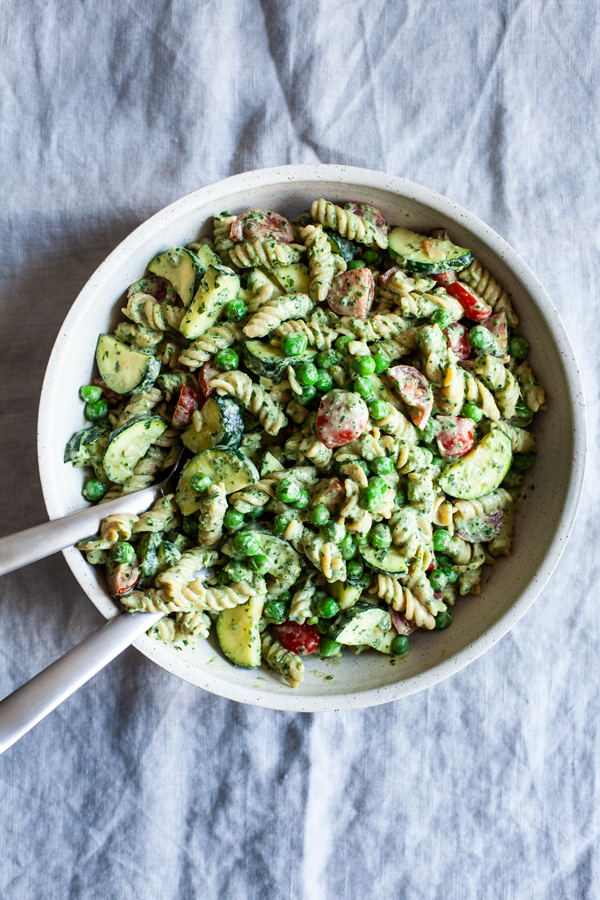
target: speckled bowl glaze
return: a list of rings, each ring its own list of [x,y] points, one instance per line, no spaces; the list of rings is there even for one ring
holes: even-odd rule
[[[399,661],[373,651],[357,657],[347,652],[341,661],[307,657],[305,681],[294,691],[264,669],[242,671],[225,662],[214,642],[199,641],[193,649],[180,650],[144,636],[134,645],[151,660],[200,688],[237,701],[271,708],[309,712],[365,707],[395,700],[433,685],[463,668],[500,640],[528,609],[546,584],[560,558],[575,517],[583,482],[586,446],[584,398],[576,360],[558,313],[535,277],[512,248],[480,219],[436,192],[398,177],[359,168],[331,165],[293,165],[247,172],[204,187],[168,206],[136,229],[98,268],[73,304],[53,348],[41,395],[38,440],[39,467],[46,506],[51,520],[82,508],[82,472],[62,463],[65,441],[82,426],[83,404],[78,398],[78,387],[90,381],[97,335],[114,327],[120,317],[120,299],[129,284],[140,277],[151,257],[173,245],[185,245],[210,230],[212,214],[225,208],[237,213],[253,207],[276,210],[292,218],[321,196],[339,203],[356,200],[379,206],[390,221],[427,233],[434,225],[446,226],[455,242],[470,249],[512,295],[522,323],[520,330],[531,343],[531,364],[547,389],[548,411],[537,417],[539,451],[533,478],[536,487],[517,518],[513,555],[499,561],[491,579],[484,584],[481,596],[461,598],[453,610],[453,626],[445,632],[422,632],[415,637],[409,656]],[[75,577],[100,612],[109,619],[121,611],[108,595],[99,571],[88,565],[80,552],[71,547],[63,553]]]

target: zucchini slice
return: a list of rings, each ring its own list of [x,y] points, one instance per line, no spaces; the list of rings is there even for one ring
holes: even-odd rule
[[[329,629],[329,636],[340,643],[351,646],[364,645],[372,646],[381,642],[384,635],[391,630],[391,621],[389,612],[377,606],[364,602],[358,602],[350,609],[336,617]]]
[[[194,252],[202,264],[203,274],[209,266],[223,267],[223,264],[220,258],[212,248],[207,244],[201,244]]]
[[[190,481],[193,475],[200,473],[207,474],[213,483],[224,483],[227,495],[259,481],[259,474],[253,463],[243,454],[235,450],[208,449],[199,453],[185,465],[178,483],[176,493],[176,501],[183,515],[188,516],[194,513],[200,508],[202,495],[197,493],[191,486]]]
[[[354,606],[359,599],[362,593],[362,588],[353,586],[346,582],[338,581],[328,585],[328,591],[332,598],[338,602],[341,610],[346,610]]]
[[[149,271],[168,280],[179,296],[186,307],[190,304],[206,268],[195,253],[182,247],[171,247],[170,249],[152,259],[148,266]]]
[[[240,289],[240,279],[231,269],[221,266],[209,265],[200,283],[196,293],[179,327],[180,332],[188,339],[194,339],[201,335],[216,322],[224,306],[230,301],[236,298]]]
[[[101,334],[98,339],[96,350],[96,361],[101,378],[109,389],[120,394],[125,394],[144,391],[153,385],[160,372],[161,364],[159,360],[127,345],[111,335]]]
[[[377,549],[369,545],[359,547],[360,554],[367,565],[376,573],[388,575],[396,577],[406,574],[408,570],[408,559],[400,553],[398,549],[393,546],[386,549]]]
[[[328,237],[330,246],[333,253],[340,255],[347,264],[359,256],[357,245],[352,241],[337,233],[332,229],[325,227],[324,230]]]
[[[269,377],[277,382],[281,380],[289,365],[296,366],[313,359],[317,353],[316,348],[309,348],[302,354],[292,357],[285,356],[279,347],[264,343],[258,340],[251,340],[243,343],[242,355],[245,366],[255,374]]]
[[[413,232],[401,227],[394,227],[388,236],[388,251],[401,267],[407,271],[422,274],[436,274],[455,269],[461,269],[469,265],[473,260],[473,254],[471,250],[454,245],[451,241],[432,238]],[[427,241],[426,250],[422,245]]]
[[[65,448],[64,455],[64,462],[81,463],[90,458],[90,452],[89,447],[102,436],[107,433],[107,429],[100,426],[92,426],[76,433],[68,442]]]
[[[202,427],[199,432],[193,424],[184,431],[182,437],[183,444],[194,453],[199,453],[205,450],[217,447],[229,450],[237,449],[244,431],[244,424],[241,410],[236,401],[229,397],[221,397],[216,394],[208,399],[200,411],[202,419]]]
[[[136,550],[140,572],[142,577],[150,577],[156,573],[160,564],[158,556],[158,551],[162,543],[162,537],[160,533],[145,532],[138,543]]]
[[[262,286],[267,285],[274,289],[273,298],[281,297],[285,292],[281,287],[278,281],[269,273],[262,269],[257,267],[252,269],[249,274],[247,280],[247,286],[251,294],[256,294]]]
[[[260,466],[260,473],[261,479],[273,473],[277,472],[284,471],[284,467],[276,457],[267,450],[263,455]]]
[[[121,485],[132,474],[136,464],[146,453],[151,445],[163,432],[167,426],[163,420],[156,416],[146,416],[132,419],[124,425],[111,433],[105,445],[103,457],[103,464],[107,477],[112,481]]]
[[[512,460],[512,444],[510,438],[499,428],[493,426],[477,446],[447,469],[438,479],[439,486],[452,497],[470,500],[480,498],[499,487],[510,467]]]
[[[245,668],[255,668],[261,665],[261,644],[259,626],[265,599],[265,595],[258,595],[251,598],[245,603],[222,611],[217,618],[216,631],[219,644],[224,654],[234,665]]]
[[[301,293],[308,294],[310,289],[310,276],[308,268],[305,264],[299,263],[295,263],[284,266],[278,266],[273,269],[272,273],[283,290],[286,294],[293,293]]]

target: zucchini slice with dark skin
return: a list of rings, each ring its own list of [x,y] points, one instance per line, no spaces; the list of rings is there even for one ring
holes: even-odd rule
[[[190,516],[200,508],[202,495],[197,493],[191,486],[190,481],[193,476],[200,473],[208,476],[213,483],[224,483],[227,494],[233,493],[258,481],[260,477],[258,471],[252,462],[243,454],[234,450],[224,450],[216,448],[202,451],[186,464],[183,470],[176,489],[176,501],[183,515]]]
[[[107,388],[119,394],[127,394],[144,391],[153,385],[160,372],[161,364],[159,360],[125,344],[112,335],[101,334],[98,339],[96,350],[96,361],[100,376]]]
[[[209,265],[201,281],[194,297],[179,327],[180,332],[188,339],[194,339],[201,335],[216,322],[226,304],[237,297],[240,289],[240,278],[230,269],[225,267]]]
[[[408,570],[408,559],[404,556],[393,546],[386,549],[377,549],[369,545],[359,546],[359,551],[364,561],[374,572],[391,576],[396,577],[406,574]]]
[[[379,607],[363,602],[357,602],[354,606],[336,617],[329,628],[329,636],[340,643],[351,646],[362,645],[373,646],[374,642],[379,644],[382,638],[391,628],[391,621],[389,612]]]
[[[392,229],[388,236],[388,251],[401,267],[407,271],[425,275],[430,274],[437,274],[450,270],[457,270],[467,267],[473,260],[473,254],[471,250],[454,245],[451,241],[419,234],[402,227],[397,227]]]
[[[204,274],[206,267],[194,252],[181,247],[173,247],[153,258],[148,265],[149,271],[168,280],[179,296],[186,307],[191,303],[201,279]]]
[[[183,444],[195,454],[216,447],[234,451],[239,445],[244,429],[242,411],[237,403],[231,397],[222,397],[215,394],[206,401],[201,411],[202,421],[202,428],[198,431],[193,424],[183,432],[182,437]]]
[[[132,474],[136,464],[146,453],[151,445],[163,432],[167,426],[158,416],[147,416],[132,419],[120,428],[111,433],[105,445],[103,456],[103,464],[107,477],[112,481],[121,485]]]
[[[251,598],[245,603],[222,611],[217,618],[216,629],[218,641],[221,649],[225,655],[234,665],[245,668],[255,668],[261,665],[261,643],[259,625],[265,599],[265,595],[258,595]]]
[[[317,352],[316,348],[309,348],[302,354],[292,357],[285,356],[280,348],[257,340],[250,340],[243,344],[242,353],[243,361],[247,368],[256,375],[269,377],[277,381],[281,380],[290,364],[294,367],[311,360],[316,356]]]

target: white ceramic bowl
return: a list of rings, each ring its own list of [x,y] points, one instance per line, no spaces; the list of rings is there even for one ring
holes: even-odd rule
[[[583,483],[586,439],[583,392],[574,354],[556,310],[534,275],[505,241],[473,214],[433,191],[400,178],[364,169],[332,165],[294,165],[255,171],[234,176],[189,194],[153,216],[121,243],[92,276],[71,308],[53,348],[41,395],[38,444],[39,467],[46,506],[51,520],[82,508],[82,472],[62,463],[65,441],[82,426],[83,403],[78,399],[78,387],[91,379],[97,333],[113,328],[121,317],[119,299],[155,254],[173,245],[185,245],[210,229],[211,215],[225,208],[237,213],[256,207],[276,210],[292,218],[320,196],[337,201],[359,200],[379,206],[390,221],[427,233],[435,225],[447,226],[454,242],[469,248],[513,296],[524,334],[531,343],[531,364],[547,389],[548,411],[537,417],[539,451],[534,472],[535,489],[517,520],[513,554],[500,562],[479,597],[460,598],[453,610],[453,625],[448,631],[418,634],[406,659],[394,661],[373,651],[356,657],[347,652],[341,661],[307,657],[305,681],[295,691],[264,670],[235,669],[220,656],[215,644],[200,640],[195,648],[182,651],[144,636],[134,645],[145,655],[174,674],[210,692],[253,705],[299,711],[316,711],[363,707],[391,701],[431,686],[467,665],[496,643],[523,615],[546,584],[559,559],[573,523]],[[99,571],[88,565],[77,549],[65,550],[65,558],[83,589],[106,619],[120,611],[106,592]]]

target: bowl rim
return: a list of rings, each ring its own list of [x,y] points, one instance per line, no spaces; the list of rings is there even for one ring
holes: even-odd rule
[[[569,485],[564,505],[552,539],[541,564],[515,603],[481,636],[422,673],[378,688],[313,696],[265,693],[260,688],[230,684],[206,670],[199,674],[180,658],[160,659],[143,640],[134,642],[135,647],[160,666],[203,689],[227,699],[271,709],[310,712],[363,708],[393,701],[420,691],[447,678],[476,659],[498,642],[528,610],[548,582],[561,557],[576,517],[584,483],[587,445],[587,431],[584,392],[578,365],[565,328],[554,306],[537,278],[513,248],[478,216],[436,191],[398,176],[359,167],[318,163],[277,166],[240,173],[202,187],[167,205],[137,227],[105,259],[82,288],[66,316],[52,349],[42,386],[38,417],[38,464],[44,501],[50,520],[62,514],[51,486],[53,465],[50,454],[45,452],[43,436],[50,423],[51,405],[48,401],[60,351],[82,306],[118,260],[130,254],[165,225],[165,221],[184,214],[200,204],[213,199],[218,206],[219,198],[246,189],[274,187],[284,183],[333,181],[392,192],[435,210],[452,221],[458,221],[474,233],[481,242],[504,261],[508,267],[519,272],[519,279],[540,310],[562,359],[572,409],[574,429],[574,448]],[[73,546],[62,553],[84,591],[84,579],[91,586],[91,578],[83,579],[82,555]],[[119,614],[116,605],[112,604],[113,614]],[[99,610],[108,619],[105,610]]]

